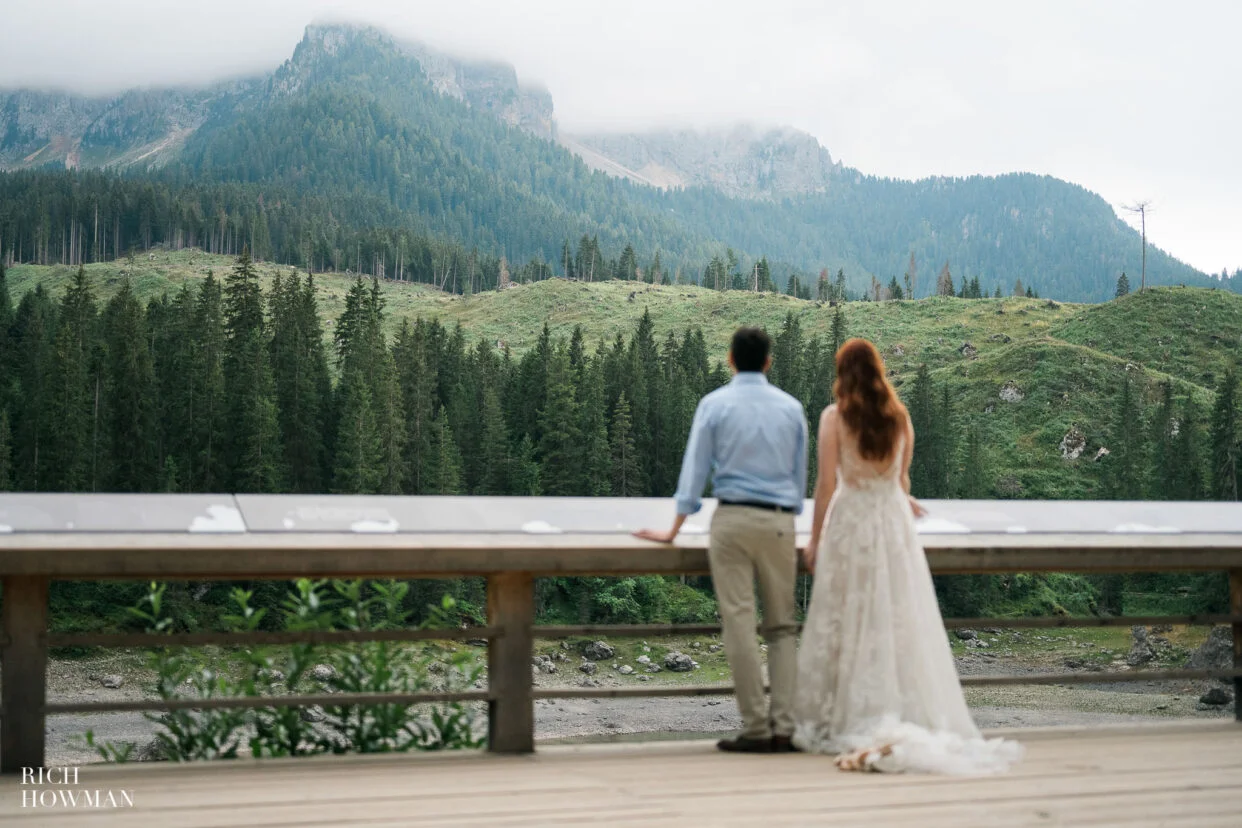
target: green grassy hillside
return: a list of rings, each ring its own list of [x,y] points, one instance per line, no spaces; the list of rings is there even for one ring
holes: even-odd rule
[[[1170,287],[1091,307],[1017,298],[973,300],[934,298],[914,302],[850,303],[845,308],[848,334],[876,341],[901,385],[909,381],[920,364],[927,363],[938,383],[948,383],[961,422],[978,422],[997,479],[991,482],[997,495],[1088,498],[1101,494],[1095,454],[1108,443],[1115,414],[1115,395],[1127,371],[1146,404],[1155,405],[1161,382],[1172,377],[1178,396],[1190,395],[1209,407],[1215,382],[1226,367],[1237,363],[1242,344],[1242,297],[1222,291]],[[580,324],[590,344],[632,332],[644,309],[651,311],[657,335],[701,326],[713,355],[723,357],[731,331],[740,324],[758,324],[777,331],[788,312],[798,316],[805,336],[829,335],[834,308],[784,296],[619,282],[584,283],[553,280],[465,298],[450,296],[420,285],[385,283],[390,326],[420,316],[462,325],[470,339],[500,340],[519,354],[533,343],[546,322],[555,336],[566,336]],[[130,279],[141,298],[149,299],[204,277],[210,268],[223,277],[233,262],[192,250],[87,266],[102,299]],[[72,273],[70,268],[20,266],[8,272],[14,302],[39,282],[58,299]],[[321,313],[329,321],[341,314],[349,276],[317,275]],[[1088,441],[1078,460],[1064,460],[1059,447],[1064,434],[1077,425]],[[1021,390],[1021,401],[1006,401],[999,393],[1008,384]],[[270,280],[277,267],[259,265],[263,277]]]
[[[1052,335],[1065,341],[1083,345],[1203,385],[1214,385],[1229,366],[1237,365],[1242,353],[1242,296],[1227,291],[1173,287],[1151,289],[1099,305],[1081,306],[1068,317],[1052,326]]]
[[[628,336],[646,308],[652,315],[658,334],[701,326],[708,343],[722,358],[732,331],[741,324],[761,325],[775,331],[789,312],[797,314],[806,336],[829,335],[833,308],[783,295],[730,291],[720,292],[694,286],[662,286],[616,281],[588,283],[556,279],[468,297],[453,296],[419,284],[385,282],[383,288],[392,327],[405,318],[436,318],[448,325],[459,323],[473,336],[502,341],[518,354],[534,344],[545,321],[555,336],[568,336],[576,324],[582,326],[589,342],[613,339],[618,332]],[[983,356],[1013,340],[1047,336],[1053,325],[1067,323],[1085,307],[1018,298],[969,301],[937,297],[914,302],[850,303],[847,308],[851,334],[873,339],[899,375],[916,369],[921,362],[937,366],[962,357],[959,351],[967,341]],[[101,299],[108,299],[127,278],[143,301],[180,290],[183,284],[204,278],[210,269],[221,279],[233,265],[233,259],[190,250],[171,252],[161,251],[85,267]],[[76,269],[64,266],[17,265],[9,270],[8,278],[14,302],[38,283],[58,299]],[[325,320],[334,320],[343,311],[345,294],[353,277],[327,273],[317,275],[320,309]],[[257,267],[266,285],[282,267],[258,262]]]

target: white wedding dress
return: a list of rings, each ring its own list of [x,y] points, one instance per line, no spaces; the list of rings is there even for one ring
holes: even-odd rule
[[[837,485],[817,552],[813,591],[798,656],[795,745],[807,752],[839,754],[892,745],[889,755],[870,754],[868,769],[889,772],[922,772],[971,775],[1001,773],[1023,755],[1018,742],[982,738],[967,708],[937,604],[929,568],[917,538],[913,513],[900,481],[903,442],[899,442],[894,462],[882,475],[859,457],[854,440],[841,428],[840,466]]]

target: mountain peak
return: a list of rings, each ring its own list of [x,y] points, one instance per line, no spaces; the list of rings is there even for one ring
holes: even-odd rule
[[[347,52],[368,53],[372,56],[399,55],[415,60],[432,88],[441,94],[457,99],[506,123],[547,139],[555,137],[552,95],[542,85],[519,82],[515,68],[504,61],[461,57],[435,48],[419,40],[397,38],[384,31],[368,25],[344,22],[310,24],[293,55],[274,79],[274,89],[281,90],[284,83],[290,92],[296,89],[321,61],[344,56]]]

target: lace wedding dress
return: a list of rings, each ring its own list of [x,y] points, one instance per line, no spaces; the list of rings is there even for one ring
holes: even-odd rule
[[[925,772],[963,775],[1001,773],[1022,756],[1022,746],[1012,741],[982,738],[967,708],[937,604],[928,564],[917,540],[913,512],[899,480],[903,443],[899,442],[894,463],[881,474],[859,457],[854,441],[842,429],[838,481],[818,551],[813,592],[799,651],[795,744],[806,752],[838,754],[892,745],[888,755],[870,754],[867,769],[890,772]]]

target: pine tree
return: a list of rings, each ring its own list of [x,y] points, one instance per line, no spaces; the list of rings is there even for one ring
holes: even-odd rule
[[[999,285],[996,285],[993,298],[999,299],[1003,298],[1001,288]]]
[[[1142,484],[1140,448],[1143,430],[1141,412],[1135,396],[1129,375],[1126,371],[1117,399],[1111,432],[1107,491],[1113,499],[1130,500],[1138,499]]]
[[[579,432],[582,436],[578,466],[582,471],[582,489],[578,494],[586,496],[606,496],[611,491],[608,427],[602,365],[592,359],[592,364],[583,371],[577,387],[580,396],[579,415]]]
[[[462,493],[462,463],[459,450],[445,411],[441,405],[432,423],[432,432],[433,454],[427,470],[426,494],[453,495]]]
[[[1126,274],[1122,272],[1117,282],[1115,294],[1115,298],[1120,298],[1129,294],[1130,290],[1130,286],[1128,278]]]
[[[973,421],[966,430],[966,440],[964,450],[964,461],[961,488],[961,495],[968,499],[983,499],[988,495],[991,485],[988,476],[988,465],[978,423]]]
[[[1175,445],[1175,450],[1178,456],[1172,488],[1174,499],[1183,500],[1199,500],[1204,498],[1205,489],[1203,470],[1201,420],[1200,411],[1192,395],[1188,395],[1183,403]]]
[[[191,336],[193,347],[190,360],[192,381],[190,417],[187,423],[190,461],[186,468],[187,484],[191,491],[210,492],[225,490],[229,485],[229,469],[227,461],[228,413],[229,398],[226,393],[224,363],[228,346],[225,332],[222,288],[210,271],[199,290],[192,317]]]
[[[148,492],[157,486],[156,421],[155,398],[156,392],[153,366],[147,340],[144,311],[127,280],[106,307],[104,321],[106,357],[103,365],[104,419],[104,431],[108,457],[106,483],[108,490],[122,492]]]
[[[1034,293],[1032,287],[1028,286],[1026,289],[1026,298],[1037,298]]]
[[[637,268],[637,258],[632,245],[627,244],[622,252],[617,264],[617,269],[616,278],[620,280],[629,281],[635,281],[638,279]]]
[[[1161,384],[1161,402],[1151,423],[1151,434],[1148,443],[1150,450],[1149,462],[1146,474],[1148,497],[1157,500],[1174,500],[1179,499],[1176,493],[1176,482],[1184,475],[1179,467],[1182,459],[1176,445],[1179,425],[1176,419],[1172,382],[1167,380]]]
[[[225,325],[226,335],[224,369],[226,401],[228,416],[228,453],[234,490],[240,492],[277,492],[282,490],[282,464],[279,419],[266,340],[261,289],[248,250],[244,249],[226,282],[225,293]]]
[[[941,495],[940,486],[941,473],[938,464],[938,434],[934,404],[932,380],[926,364],[921,364],[912,385],[908,408],[916,440],[911,469],[911,491],[917,497],[937,497]]]
[[[539,449],[543,491],[550,496],[576,496],[582,491],[582,470],[579,466],[581,446],[578,405],[575,398],[567,356],[563,351],[557,351],[549,362],[546,401],[540,415],[543,431]]]
[[[835,356],[847,338],[846,324],[842,307],[837,307],[834,313],[831,330],[831,344],[832,350],[829,358],[833,361],[835,367]]]
[[[915,256],[913,251],[911,251],[908,266],[904,276],[905,282],[905,296],[910,299],[916,299],[917,275],[917,269]]]
[[[397,370],[390,353],[384,346],[382,338],[376,358],[377,368],[373,381],[374,390],[372,399],[381,442],[381,479],[378,492],[385,494],[400,494],[404,489],[408,471],[405,455],[405,445],[406,435],[403,396]]]
[[[404,455],[405,430],[403,426],[405,418],[402,392],[396,368],[383,331],[384,304],[378,279],[373,278],[366,296],[363,356],[381,450],[380,468],[381,476],[378,492],[386,494],[398,494],[402,491],[407,473]]]
[[[168,455],[165,460],[160,476],[161,478],[160,491],[166,493],[181,493],[182,487],[178,465],[175,459],[172,455]]]
[[[1239,445],[1237,382],[1236,373],[1231,369],[1226,374],[1218,387],[1211,420],[1211,499],[1227,501],[1238,501]]]
[[[352,364],[341,381],[340,395],[342,402],[334,460],[333,491],[343,494],[371,494],[379,492],[383,477],[381,438],[376,419],[369,386],[360,367]]]
[[[2,255],[0,255],[0,410],[4,410],[11,399],[16,381],[17,368],[14,359],[16,355],[16,346],[11,337],[11,332],[15,319]]]
[[[980,284],[977,276],[971,278],[970,287],[967,293],[967,298],[978,299],[984,298]]]
[[[832,289],[828,274],[828,270],[825,268],[820,271],[817,287],[816,299],[820,302],[826,302],[831,299]]]
[[[648,310],[644,309],[627,352],[628,365],[625,373],[629,380],[622,388],[627,394],[637,428],[635,438],[648,489],[647,494],[652,495],[670,485],[669,481],[676,478],[679,466],[665,451],[670,436],[665,431],[665,409],[668,402],[659,350],[654,334],[654,324]],[[606,396],[605,412],[613,401]],[[730,250],[730,263],[736,261]]]
[[[272,330],[270,349],[274,386],[279,410],[283,455],[287,464],[289,488],[293,492],[310,493],[324,491],[327,437],[326,430],[330,397],[330,381],[312,276],[308,274],[304,285],[294,272],[286,279],[276,276],[270,298]]]
[[[503,495],[511,493],[509,488],[510,444],[499,395],[494,387],[488,386],[482,390],[482,406],[479,417],[479,438],[481,469],[478,483],[472,493],[480,495]]]
[[[842,267],[838,271],[835,282],[835,301],[842,302],[846,301],[846,276]]]
[[[509,480],[510,494],[518,496],[537,496],[541,494],[540,471],[536,457],[535,447],[529,435],[524,435],[511,456]]]
[[[905,293],[894,275],[891,279],[887,289],[888,289],[889,298],[893,300],[903,300],[905,297]]]
[[[12,438],[9,415],[7,409],[0,407],[0,492],[12,491],[14,487],[15,476],[13,472],[12,455]]]
[[[586,363],[584,339],[581,325],[575,325],[571,335],[568,353],[570,366],[580,379]]]
[[[12,397],[13,463],[15,488],[21,490],[42,491],[56,488],[55,473],[51,464],[55,454],[50,448],[54,439],[52,406],[54,389],[51,376],[54,357],[54,340],[57,329],[55,305],[41,285],[24,294],[14,315],[11,340],[14,352],[15,382]]]
[[[642,474],[632,433],[632,426],[628,401],[623,393],[619,398],[613,413],[610,441],[610,452],[612,471],[611,492],[613,496],[622,497],[640,496],[644,491]]]
[[[1012,295],[1016,297],[1020,297],[1024,296],[1024,290],[1022,282],[1019,277],[1015,282]]]
[[[190,393],[192,379],[188,360],[193,345],[187,341],[191,315],[186,312],[192,301],[191,285],[184,282],[174,301],[165,294],[147,303],[145,324],[149,341],[149,351],[153,361],[155,428],[154,438],[156,467],[163,469],[169,457],[186,457],[187,425],[190,419]]]
[[[62,302],[51,367],[49,419],[48,472],[44,486],[53,490],[70,491],[91,491],[96,489],[100,430],[100,390],[97,386],[97,308],[84,268],[80,267]]]
[[[789,394],[802,400],[806,396],[799,384],[803,374],[801,362],[804,354],[804,348],[799,319],[789,312],[785,318],[773,344],[772,355],[772,367],[769,375],[772,383]]]
[[[957,454],[957,444],[955,438],[953,400],[949,387],[946,383],[942,385],[940,405],[936,415],[935,440],[934,444],[936,451],[940,474],[939,485],[940,497],[951,497],[955,496],[958,477]]]

